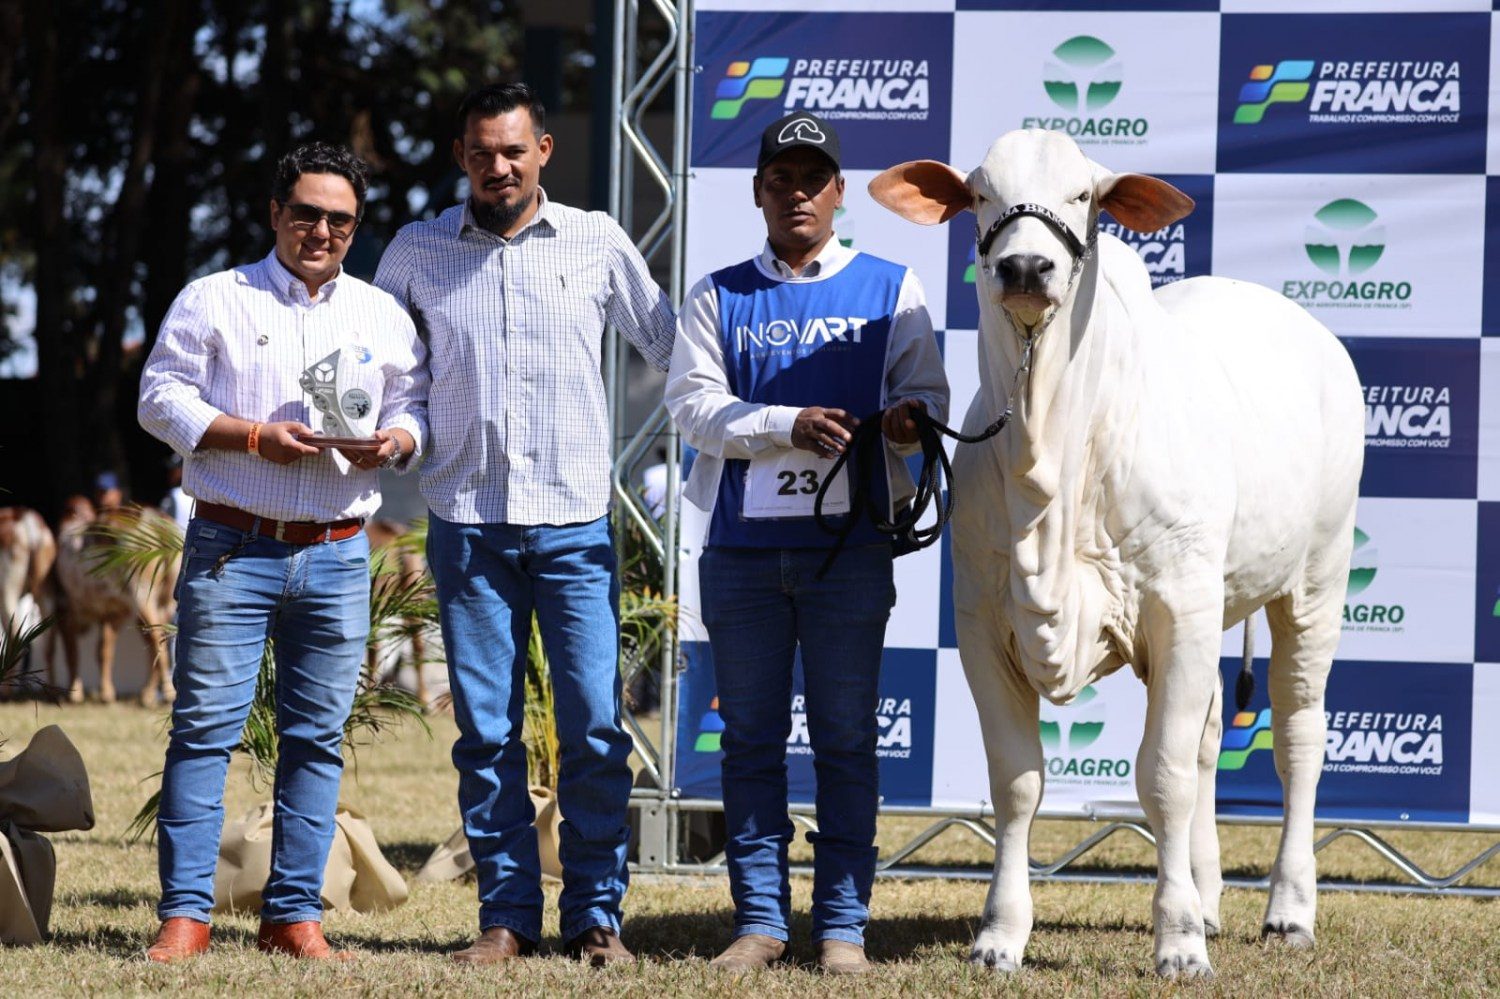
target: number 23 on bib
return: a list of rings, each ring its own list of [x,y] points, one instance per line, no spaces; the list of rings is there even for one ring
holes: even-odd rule
[[[774,454],[752,460],[746,472],[743,512],[745,519],[812,517],[816,498],[835,462],[800,449],[778,449]],[[829,487],[823,501],[823,513],[828,516],[849,513],[847,463]]]

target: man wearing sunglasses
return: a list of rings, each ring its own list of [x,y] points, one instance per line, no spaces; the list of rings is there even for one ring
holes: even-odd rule
[[[454,957],[466,963],[496,964],[532,952],[541,935],[543,898],[522,728],[528,638],[534,612],[551,669],[562,763],[559,784],[563,886],[559,902],[564,949],[597,964],[631,959],[618,937],[625,886],[631,739],[621,724],[616,563],[609,523],[611,452],[608,409],[600,369],[605,324],[610,322],[659,371],[670,362],[674,328],[673,309],[626,235],[609,216],[556,204],[539,186],[539,173],[554,151],[541,104],[523,83],[477,89],[459,106],[452,155],[468,177],[471,197],[432,220],[405,226],[387,248],[374,280],[410,310],[430,350],[432,442],[420,486],[430,508],[428,554],[437,593],[459,739],[453,749],[462,818],[478,876],[480,940]]]
[[[388,295],[341,271],[366,200],[366,165],[343,147],[313,142],[281,159],[268,209],[276,246],[262,261],[198,279],[182,291],[166,316],[142,376],[138,415],[142,425],[184,459],[183,486],[196,503],[185,537],[179,595],[175,701],[158,817],[161,927],[146,956],[161,963],[185,959],[208,949],[227,765],[249,712],[267,639],[274,643],[278,740],[271,869],[263,894],[259,949],[306,958],[335,958],[321,932],[323,874],[332,841],[342,766],[341,743],[364,657],[369,621],[368,543],[362,524],[380,506],[379,467],[411,468],[427,433],[425,351],[408,316]],[[319,446],[313,428],[367,422],[375,428],[370,443],[335,451]]]

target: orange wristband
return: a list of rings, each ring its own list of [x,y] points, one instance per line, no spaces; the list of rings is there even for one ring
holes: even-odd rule
[[[263,423],[256,422],[252,424],[247,440],[247,452],[254,455],[259,455],[259,446],[260,434]]]

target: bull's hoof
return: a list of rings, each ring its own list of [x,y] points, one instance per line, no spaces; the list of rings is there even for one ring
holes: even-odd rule
[[[114,704],[117,699],[116,692],[113,686],[102,686],[99,693],[100,701],[105,704]]]
[[[1293,949],[1311,949],[1315,943],[1314,936],[1311,930],[1291,922],[1268,922],[1263,925],[1261,936],[1264,941],[1283,945]]]
[[[1000,973],[1010,974],[1020,972],[1020,961],[1019,957],[1002,950],[987,948],[974,948],[969,957],[969,963]]]
[[[141,707],[146,708],[150,708],[155,707],[158,701],[158,696],[156,691],[151,688],[143,688],[138,697],[138,701]]]
[[[1196,957],[1185,955],[1181,955],[1162,959],[1157,962],[1156,969],[1158,975],[1168,980],[1189,979],[1200,979],[1207,980],[1215,977],[1210,964]]]
[[[1210,938],[1217,937],[1221,931],[1221,925],[1219,920],[1210,918],[1205,915],[1204,922],[1204,930],[1205,936]]]
[[[67,699],[69,703],[80,704],[84,702],[85,698],[84,690],[80,681],[76,681],[70,685],[67,694]]]
[[[176,692],[174,687],[169,685],[165,685],[161,688],[160,697],[161,703],[165,706],[169,706],[175,702]]]

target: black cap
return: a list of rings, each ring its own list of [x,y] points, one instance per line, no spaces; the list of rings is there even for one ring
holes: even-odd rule
[[[757,170],[763,169],[773,158],[790,149],[800,147],[810,147],[824,153],[832,162],[836,170],[840,168],[840,151],[838,135],[831,125],[817,116],[808,112],[795,112],[774,122],[763,131],[757,163]]]

